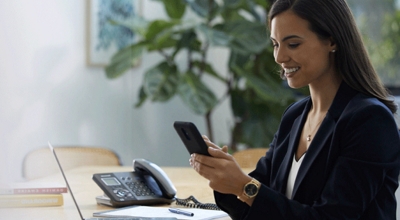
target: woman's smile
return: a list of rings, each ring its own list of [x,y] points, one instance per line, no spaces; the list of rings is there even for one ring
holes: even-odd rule
[[[284,68],[285,73],[285,77],[288,78],[292,77],[296,72],[297,74],[297,72],[300,68],[301,67],[296,67],[294,68]]]

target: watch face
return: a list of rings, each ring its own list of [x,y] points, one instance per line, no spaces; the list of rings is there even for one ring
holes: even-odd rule
[[[250,184],[246,185],[245,189],[245,193],[249,196],[252,196],[257,194],[258,190],[257,186],[254,184]]]

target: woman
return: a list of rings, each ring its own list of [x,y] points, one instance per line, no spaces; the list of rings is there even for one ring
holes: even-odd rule
[[[191,155],[190,164],[199,174],[208,179],[218,205],[234,219],[363,219],[396,219],[396,203],[395,192],[398,186],[400,151],[400,136],[393,116],[398,106],[391,100],[376,74],[370,62],[350,11],[345,0],[277,0],[273,5],[269,14],[269,24],[276,62],[282,67],[281,76],[287,80],[290,87],[295,88],[309,86],[310,96],[289,106],[282,116],[281,123],[266,155],[260,159],[255,170],[247,175],[240,168],[232,156],[227,153],[227,147],[220,148],[204,137],[212,157],[196,154]]]

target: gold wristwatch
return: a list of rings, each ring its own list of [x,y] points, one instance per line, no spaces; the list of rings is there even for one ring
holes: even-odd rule
[[[260,182],[253,178],[253,179],[244,186],[242,195],[236,197],[243,202],[245,202],[249,199],[254,197],[258,194],[260,186],[261,186]]]

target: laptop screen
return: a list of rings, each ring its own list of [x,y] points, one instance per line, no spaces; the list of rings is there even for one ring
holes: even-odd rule
[[[84,219],[78,205],[71,189],[68,182],[64,172],[58,158],[54,149],[50,142],[48,142],[48,145],[55,158],[56,161],[61,172],[68,189],[76,207],[78,211],[81,218],[81,220],[85,220]]]

